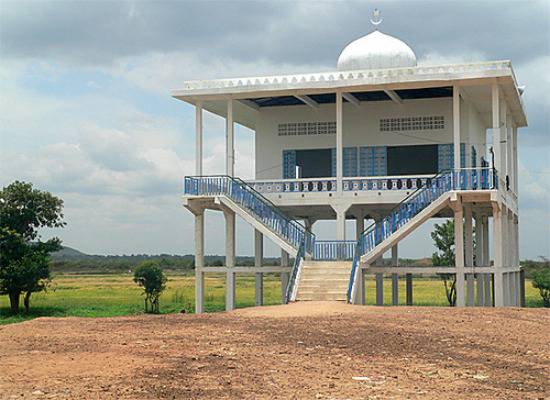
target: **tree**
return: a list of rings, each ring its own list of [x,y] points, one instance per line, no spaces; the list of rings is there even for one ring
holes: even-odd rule
[[[24,303],[26,311],[29,311],[31,293],[45,290],[50,280],[49,254],[61,248],[61,242],[57,237],[42,243],[38,230],[45,227],[61,227],[65,226],[62,213],[63,201],[47,192],[34,189],[31,183],[16,181],[0,190],[0,294],[8,294],[10,301],[10,306],[13,313],[19,313],[19,304],[21,293],[25,294]]]
[[[533,274],[532,283],[533,287],[539,290],[540,295],[542,298],[544,307],[550,307],[550,269],[546,268]]]
[[[134,281],[143,288],[145,297],[144,301],[145,303],[145,312],[159,313],[159,299],[162,292],[165,288],[166,281],[166,277],[161,269],[155,261],[144,261],[138,266],[134,272]]]
[[[435,224],[434,231],[430,234],[439,252],[432,255],[432,262],[434,266],[451,266],[455,265],[454,234],[454,220],[448,220],[442,224]],[[456,274],[439,274],[444,283],[446,296],[450,306],[453,307],[456,305]]]

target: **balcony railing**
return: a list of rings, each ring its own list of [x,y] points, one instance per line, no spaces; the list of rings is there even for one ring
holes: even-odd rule
[[[359,191],[413,191],[432,186],[433,175],[418,175],[416,176],[391,176],[369,177],[344,177],[342,180],[342,188],[344,192]],[[335,192],[337,185],[337,180],[333,177],[325,178],[311,178],[268,180],[258,180],[250,181],[247,183],[260,193],[296,193]],[[492,178],[493,174],[491,168],[472,168],[468,169],[461,169],[459,175],[455,175],[455,178],[460,179],[462,184],[456,186],[455,190],[476,190],[481,187],[486,188],[497,188],[497,182],[493,186]]]
[[[314,244],[313,259],[316,260],[352,260],[355,252],[356,241],[350,240],[316,240]]]

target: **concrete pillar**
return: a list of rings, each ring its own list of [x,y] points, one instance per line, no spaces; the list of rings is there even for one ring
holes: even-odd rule
[[[199,314],[204,312],[204,272],[200,269],[204,267],[204,211],[199,214],[195,215],[195,313]]]
[[[230,311],[236,308],[235,285],[235,279],[236,275],[233,269],[228,269],[226,273],[226,294],[225,305],[226,311]]]
[[[337,226],[336,232],[337,234],[337,240],[345,240],[346,238],[346,219],[345,210],[339,209],[341,210],[337,210],[336,222]]]
[[[406,275],[406,305],[408,306],[412,306],[413,304],[413,279],[412,274],[408,273]]]
[[[454,164],[454,168],[457,169],[461,168],[461,149],[460,142],[461,144],[460,125],[460,88],[458,85],[454,85],[453,88],[453,142]]]
[[[361,235],[364,230],[364,224],[365,214],[362,212],[360,212],[356,217],[356,238],[357,242],[359,240]]]
[[[464,254],[464,238],[463,215],[463,209],[461,201],[459,199],[455,207],[454,216],[455,238],[455,247],[456,281],[456,307],[465,307],[465,300],[464,285],[465,281],[464,270],[465,263]]]
[[[501,167],[501,157],[500,134],[500,90],[498,84],[494,83],[492,86],[492,123],[493,127],[492,132],[492,138],[494,158],[494,163],[493,167],[497,169],[500,177]]]
[[[234,309],[236,304],[235,295],[235,273],[233,269],[236,260],[235,251],[235,212],[224,210],[225,223],[226,229],[226,249],[225,264],[228,269],[226,275],[226,312]]]
[[[255,265],[255,267],[260,268],[263,266],[263,234],[259,231],[255,229],[254,232]],[[255,272],[255,305],[259,306],[263,305],[263,273],[259,272]]]
[[[234,156],[234,131],[233,108],[233,100],[229,99],[227,102],[226,130],[226,174],[229,176],[234,176],[234,167],[235,163]]]
[[[505,298],[503,275],[502,271],[503,265],[503,239],[502,235],[503,223],[503,213],[498,204],[493,203],[493,245],[494,267],[495,271],[493,275],[493,281],[494,307],[503,307],[505,304]]]
[[[343,163],[343,105],[342,92],[336,90],[336,170],[337,188],[337,192],[342,193]]]
[[[286,303],[286,297],[287,289],[289,278],[289,273],[287,272],[281,272],[281,292],[282,304]],[[290,258],[289,253],[285,252],[287,251],[281,250],[281,266],[286,267],[288,267],[290,263],[289,262]]]
[[[484,266],[483,261],[484,256],[483,255],[484,244],[482,216],[477,214],[476,213],[475,220],[475,240],[476,244],[475,251],[475,266],[480,267]],[[484,306],[484,282],[485,284],[484,274],[476,273],[476,306]]]
[[[464,238],[465,266],[470,267],[474,267],[473,248],[473,236],[472,213],[472,208],[471,204],[464,204]],[[467,306],[474,306],[475,302],[474,293],[474,278],[473,274],[468,273],[470,274],[466,274],[467,302]]]
[[[398,286],[399,280],[399,275],[396,273],[392,273],[392,305],[396,306],[399,304],[398,295],[399,290]],[[391,252],[392,262],[392,266],[397,267],[399,266],[398,251],[398,245],[396,244],[392,247]]]
[[[376,305],[379,306],[383,306],[384,304],[383,289],[383,284],[384,282],[383,277],[384,277],[382,273],[377,273],[376,275],[375,273],[376,289]]]
[[[201,176],[203,171],[203,124],[202,101],[197,101],[195,108],[196,113],[195,120],[195,137],[196,141],[195,160],[195,175]]]
[[[489,225],[488,216],[482,216],[482,226],[483,248],[483,266],[490,267],[489,245],[490,241],[489,234]],[[492,292],[491,285],[492,281],[491,274],[487,273],[488,274],[483,274],[484,282],[483,286],[484,292],[484,305],[489,307],[493,305],[492,298]]]

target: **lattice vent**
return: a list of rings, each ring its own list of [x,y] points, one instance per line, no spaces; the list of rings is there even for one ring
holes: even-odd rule
[[[423,116],[421,117],[408,117],[392,118],[380,119],[380,132],[405,131],[437,130],[445,129],[445,121],[444,116]]]
[[[278,135],[281,136],[309,135],[315,135],[336,134],[336,121],[330,121],[326,122],[312,122],[290,123],[278,124]]]

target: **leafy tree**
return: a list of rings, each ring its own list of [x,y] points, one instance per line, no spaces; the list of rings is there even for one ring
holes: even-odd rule
[[[430,234],[439,252],[432,255],[432,262],[434,266],[451,266],[455,265],[454,234],[454,220],[448,220],[442,224],[435,224],[434,231]],[[450,306],[453,307],[456,305],[456,274],[439,274],[444,283],[446,296]]]
[[[550,269],[546,268],[537,272],[533,274],[532,283],[533,287],[539,290],[540,295],[542,298],[544,307],[550,307]]]
[[[16,181],[0,190],[0,294],[8,294],[10,301],[11,310],[14,314],[19,312],[19,302],[21,294],[25,293],[24,304],[27,312],[30,304],[30,297],[33,292],[45,290],[50,280],[49,254],[60,249],[61,241],[56,238],[41,242],[38,230],[45,227],[61,227],[65,226],[62,213],[63,201],[48,192],[35,189],[31,183]]]
[[[155,261],[144,261],[138,266],[134,272],[134,281],[143,288],[145,297],[144,304],[145,302],[145,312],[159,313],[159,299],[162,292],[165,288],[166,281],[166,277],[161,269]]]

